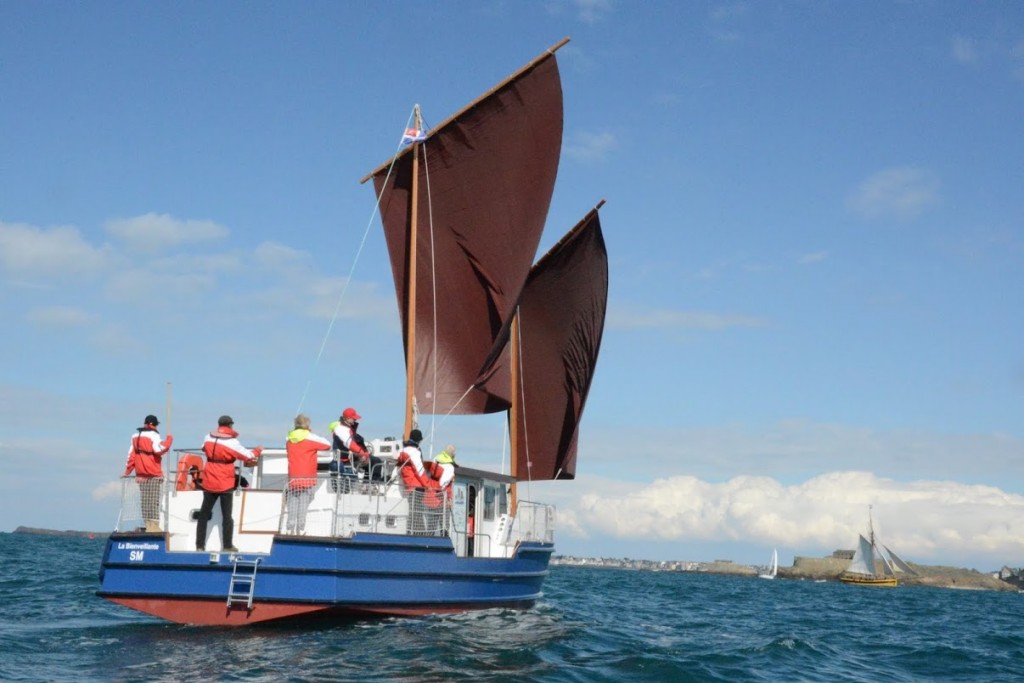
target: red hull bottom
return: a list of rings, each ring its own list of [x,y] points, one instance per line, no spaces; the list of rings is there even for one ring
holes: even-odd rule
[[[423,616],[431,614],[453,613],[496,607],[498,605],[464,605],[448,607],[434,605],[419,607],[377,606],[344,607],[289,603],[254,603],[251,609],[236,606],[229,609],[223,600],[170,599],[107,597],[110,601],[175,623],[193,625],[216,626],[241,626],[274,621],[320,620],[331,617],[390,616]],[[500,605],[509,608],[527,608],[532,602]]]

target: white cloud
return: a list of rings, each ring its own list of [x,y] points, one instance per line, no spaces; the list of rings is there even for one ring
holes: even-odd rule
[[[143,341],[150,339],[154,333],[148,329],[144,331],[127,329],[120,325],[113,324],[104,326],[93,333],[88,339],[92,347],[107,354],[121,357],[128,356],[141,356],[148,345]]]
[[[977,65],[983,62],[1000,65],[1008,65],[1012,77],[1018,80],[1024,78],[1024,39],[1008,45],[1000,39],[981,40],[956,35],[951,41],[951,49],[952,57],[956,62],[966,65]]]
[[[153,252],[187,243],[212,241],[222,239],[228,235],[228,229],[214,222],[207,220],[179,220],[167,214],[148,213],[144,215],[131,218],[110,220],[104,225],[107,233],[124,242],[132,249]]]
[[[910,167],[899,167],[882,170],[865,179],[848,198],[848,207],[867,218],[878,218],[893,217],[901,219],[907,219],[915,217],[927,209],[938,204],[939,178],[926,169]]]
[[[568,156],[580,161],[597,161],[605,159],[616,144],[615,138],[610,132],[578,132],[573,137],[571,142],[566,145],[565,151]]]
[[[583,495],[568,513],[560,510],[560,520],[571,519],[570,530],[620,539],[698,540],[743,542],[790,548],[852,548],[858,534],[867,532],[868,507],[872,505],[875,527],[883,542],[911,561],[925,562],[935,557],[1002,554],[1005,558],[1024,556],[1024,496],[1008,493],[995,487],[926,480],[899,482],[860,471],[831,472],[788,487],[769,477],[740,476],[722,483],[710,483],[691,476],[666,477],[624,494],[618,487]]]
[[[336,314],[342,318],[375,318],[397,322],[398,305],[392,289],[381,292],[375,283],[353,281],[345,288],[343,278],[334,278],[320,277],[310,283],[308,293],[305,297],[306,304],[304,308],[311,316],[322,319],[332,319]]]
[[[0,268],[10,273],[25,274],[44,277],[57,277],[96,272],[105,265],[107,258],[107,247],[96,248],[86,242],[74,226],[61,226],[49,228],[40,228],[32,225],[0,222]]]
[[[1010,50],[1011,67],[1013,77],[1018,80],[1024,80],[1024,39],[1016,43]]]
[[[111,499],[116,500],[120,500],[122,489],[122,482],[118,480],[107,482],[98,486],[94,487],[91,493],[92,499],[97,501]]]
[[[557,16],[567,12],[575,11],[580,20],[586,23],[595,23],[613,10],[613,0],[547,0],[545,8],[549,14]]]
[[[314,266],[312,255],[308,252],[303,251],[281,244],[273,242],[263,242],[256,247],[253,256],[256,265],[268,269],[293,271],[300,268],[311,270]]]
[[[175,271],[171,269],[154,267],[150,269],[139,268],[112,273],[105,286],[106,293],[112,300],[134,304],[158,305],[162,302],[174,302],[178,306],[187,300],[196,301],[200,294],[214,290],[217,284],[216,278],[205,273],[188,270]]]
[[[952,52],[954,60],[963,64],[975,64],[979,61],[978,46],[974,39],[957,36],[952,39]]]
[[[81,309],[67,306],[51,306],[43,308],[38,308],[29,312],[27,317],[29,322],[37,326],[62,328],[79,327],[90,324],[94,319],[93,315]]]
[[[719,3],[710,8],[707,29],[710,35],[720,43],[735,43],[741,40],[741,33],[733,26],[744,20],[748,12],[749,6],[746,2],[733,2],[729,3]]]
[[[803,254],[798,256],[797,261],[799,264],[804,265],[822,262],[830,256],[830,252],[826,251],[820,251],[816,252]]]
[[[607,322],[609,327],[615,329],[682,329],[719,330],[736,327],[761,327],[767,324],[765,320],[752,316],[696,311],[657,310],[639,311],[616,308],[609,312]]]
[[[586,23],[595,23],[605,15],[612,11],[612,4],[611,0],[572,0],[578,12],[580,19]]]

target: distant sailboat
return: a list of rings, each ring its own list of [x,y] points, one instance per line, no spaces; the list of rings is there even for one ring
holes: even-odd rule
[[[773,549],[769,564],[760,568],[758,575],[759,578],[766,579],[772,579],[776,578],[778,570],[778,556],[777,549]]]
[[[916,571],[883,544],[880,549],[875,535],[869,507],[869,538],[859,535],[858,545],[849,566],[840,577],[841,582],[861,585],[884,586],[898,586],[897,572],[916,576]]]

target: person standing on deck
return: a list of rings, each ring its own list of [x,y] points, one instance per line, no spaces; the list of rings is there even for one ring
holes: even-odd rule
[[[419,429],[413,429],[396,459],[396,470],[392,475],[392,479],[401,476],[403,486],[403,492],[409,503],[410,512],[407,527],[408,532],[414,534],[423,532],[426,527],[424,518],[423,501],[427,477],[422,458],[420,444],[423,435]]]
[[[249,466],[254,464],[262,452],[262,445],[250,450],[243,446],[238,439],[238,433],[233,428],[234,421],[229,415],[219,417],[217,430],[206,435],[202,449],[207,458],[202,485],[203,489],[203,501],[198,515],[196,545],[197,551],[205,551],[208,522],[211,518],[214,505],[219,499],[222,517],[222,550],[229,552],[238,552],[233,543],[234,522],[232,517],[233,493],[237,483],[234,462],[238,460]]]
[[[451,503],[451,491],[457,465],[455,458],[456,449],[455,445],[450,444],[429,463],[425,463],[425,470],[428,472],[426,502],[428,522],[428,533],[435,534],[444,532],[444,516],[448,507]]]
[[[169,451],[173,442],[173,436],[169,434],[163,442],[160,441],[160,435],[156,428],[160,423],[155,415],[146,415],[144,425],[136,430],[131,439],[131,444],[127,459],[124,477],[128,477],[134,471],[140,491],[142,514],[147,532],[161,532],[159,520],[160,497],[163,483],[162,456]]]
[[[331,450],[331,444],[327,439],[310,432],[310,419],[305,414],[299,414],[294,421],[294,429],[288,434],[286,446],[289,480],[287,492],[287,532],[291,534],[305,534],[305,528],[307,511],[315,491],[317,480],[317,452]]]
[[[455,474],[455,468],[459,466],[455,463],[456,446],[449,444],[445,449],[435,457],[432,475],[437,482],[439,488],[450,490]]]

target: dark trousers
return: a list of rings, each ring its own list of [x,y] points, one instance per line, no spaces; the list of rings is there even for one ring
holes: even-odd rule
[[[219,498],[222,518],[222,548],[233,547],[233,520],[232,516],[233,502],[233,490],[221,492],[203,492],[203,501],[198,516],[196,546],[197,550],[204,550],[207,536],[207,525],[212,516],[214,504]]]

